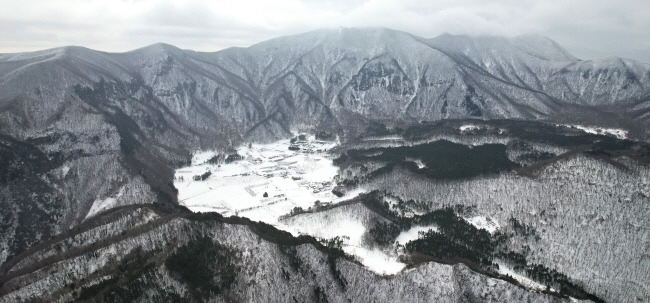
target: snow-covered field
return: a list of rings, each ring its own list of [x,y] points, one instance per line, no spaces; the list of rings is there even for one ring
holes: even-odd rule
[[[237,153],[244,159],[227,164],[211,164],[207,161],[218,154],[210,151],[197,152],[193,157],[191,166],[177,169],[175,175],[175,185],[179,191],[178,198],[180,203],[195,212],[218,212],[226,216],[236,215],[267,223],[296,235],[305,234],[326,239],[340,237],[344,240],[343,248],[346,253],[356,256],[367,267],[380,274],[393,274],[402,270],[406,264],[397,261],[397,257],[362,246],[362,236],[366,231],[366,227],[359,221],[354,218],[333,218],[333,221],[316,219],[307,223],[292,223],[281,221],[281,217],[288,214],[296,207],[307,209],[317,202],[323,203],[337,203],[351,198],[363,192],[362,190],[353,191],[340,198],[332,194],[334,179],[338,172],[327,152],[337,144],[318,141],[311,137],[307,141],[292,146],[299,146],[300,150],[289,150],[290,140],[283,140],[270,144],[254,144],[249,147],[238,148]],[[199,176],[208,171],[212,172],[210,176],[202,181],[194,180],[194,176]]]
[[[215,211],[227,216],[236,215],[276,225],[278,217],[288,213],[295,207],[309,208],[316,202],[329,203],[338,199],[331,191],[334,185],[333,179],[337,171],[326,151],[334,147],[335,143],[324,142],[311,139],[299,145],[301,150],[289,150],[290,140],[284,140],[271,144],[254,144],[248,147],[242,147],[236,152],[244,159],[230,163],[212,164],[206,162],[217,154],[213,152],[197,152],[192,159],[192,166],[176,170],[174,186],[179,190],[178,199],[181,204],[196,212]],[[203,181],[193,179],[198,176],[208,171],[212,174]]]

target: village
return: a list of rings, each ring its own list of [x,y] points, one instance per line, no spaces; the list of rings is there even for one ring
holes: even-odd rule
[[[302,134],[290,140],[283,140],[270,144],[254,144],[239,148],[234,154],[222,155],[211,151],[196,153],[193,157],[191,166],[178,169],[175,174],[174,183],[179,192],[179,203],[196,212],[218,212],[226,216],[237,215],[273,224],[279,217],[288,213],[296,207],[309,208],[316,203],[321,204],[330,203],[338,198],[332,192],[335,177],[338,172],[327,152],[336,146],[335,142],[318,140],[314,137]]]

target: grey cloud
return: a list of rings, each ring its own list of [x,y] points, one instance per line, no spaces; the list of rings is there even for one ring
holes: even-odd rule
[[[124,51],[140,47],[153,42],[166,42],[183,48],[210,51],[232,46],[248,46],[267,39],[326,27],[353,26],[381,26],[402,30],[425,37],[433,37],[444,33],[478,35],[500,35],[511,36],[529,33],[545,35],[558,42],[579,58],[586,59],[619,55],[650,63],[650,6],[645,0],[609,1],[523,0],[519,1],[451,0],[431,1],[409,0],[394,1],[384,0],[276,0],[272,2],[261,0],[218,1],[180,0],[155,1],[151,0],[69,0],[63,4],[42,0],[34,0],[23,3],[16,1],[0,0],[0,4],[6,10],[0,11],[1,40],[0,52],[28,51],[43,48],[74,44],[110,51]]]

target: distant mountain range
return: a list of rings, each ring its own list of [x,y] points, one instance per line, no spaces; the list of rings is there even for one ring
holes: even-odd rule
[[[77,47],[65,47],[30,53],[0,55],[0,105],[3,129],[14,135],[27,131],[42,131],[79,105],[88,103],[88,96],[80,96],[79,90],[110,87],[101,106],[115,106],[146,132],[156,133],[173,129],[188,134],[218,135],[231,132],[242,137],[256,139],[285,137],[293,130],[323,127],[334,130],[345,129],[349,118],[415,121],[473,117],[484,118],[536,119],[628,128],[638,137],[646,138],[650,113],[650,65],[619,58],[583,61],[577,59],[549,38],[532,35],[510,38],[443,35],[430,39],[384,28],[321,30],[294,36],[276,38],[247,48],[231,48],[212,53],[188,51],[164,44],[157,44],[125,53],[108,53]],[[161,114],[166,125],[157,125]]]

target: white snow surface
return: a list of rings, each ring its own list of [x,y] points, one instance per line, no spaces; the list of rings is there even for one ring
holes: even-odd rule
[[[406,158],[406,161],[410,161],[416,164],[419,169],[421,169],[426,168],[426,164],[420,159],[408,158]]]
[[[218,154],[213,151],[201,151],[194,154],[191,166],[178,169],[175,175],[175,185],[179,191],[178,198],[181,204],[193,211],[215,211],[225,215],[237,215],[272,224],[276,224],[279,216],[287,214],[295,207],[309,208],[317,201],[328,203],[338,198],[331,193],[334,184],[332,180],[337,173],[337,169],[325,151],[333,147],[334,143],[319,142],[311,140],[303,146],[306,150],[294,151],[289,150],[290,140],[283,140],[270,144],[254,144],[250,147],[242,147],[237,152],[245,159],[227,164],[210,164],[205,161]],[[192,178],[207,171],[211,171],[211,175],[204,181],[196,181]],[[262,197],[266,192],[269,197]]]
[[[398,135],[392,135],[388,136],[371,136],[363,138],[363,141],[390,141],[403,140],[403,137]]]
[[[464,219],[474,226],[479,229],[483,229],[487,231],[491,234],[492,234],[497,231],[500,227],[500,226],[496,220],[483,216],[477,216],[473,217]]]
[[[191,162],[192,165],[198,165],[206,163],[212,157],[217,155],[217,152],[213,151],[198,151],[193,154],[193,156]]]
[[[85,218],[85,219],[89,218],[102,211],[111,208],[118,203],[117,202],[117,201],[124,193],[125,188],[123,186],[115,197],[109,197],[102,199],[96,199],[90,209]]]
[[[419,160],[414,161],[416,165],[417,165],[419,169],[422,169],[426,167],[426,163],[425,165],[421,160],[417,159]]]
[[[70,170],[70,167],[66,165],[63,165],[61,168],[61,176],[62,178],[65,177]]]
[[[470,131],[474,130],[478,130],[482,127],[476,125],[468,124],[467,125],[463,125],[459,127],[459,130],[462,132]]]
[[[574,125],[570,125],[566,124],[561,126],[567,126],[565,127],[575,128],[581,130],[587,133],[593,134],[606,135],[614,136],[619,139],[626,139],[628,134],[628,130],[613,128],[606,128],[591,126]]]
[[[369,210],[364,206],[357,204],[351,204],[320,212],[300,214],[281,221],[283,228],[295,235],[305,234],[324,239],[330,239],[338,236],[342,241],[342,249],[348,254],[355,256],[356,259],[370,270],[378,274],[387,275],[396,274],[406,267],[406,264],[398,261],[397,254],[393,249],[393,247],[381,249],[370,247],[363,241],[368,227],[373,221],[373,212]]]
[[[357,218],[351,217],[339,217],[320,220],[314,218],[314,220],[300,224],[293,224],[280,227],[296,235],[305,234],[325,239],[329,239],[339,236],[343,241],[342,250],[348,254],[355,256],[359,262],[360,262],[370,270],[378,274],[387,275],[396,274],[406,267],[405,263],[397,261],[397,255],[395,254],[376,249],[372,249],[364,246],[362,238],[366,231],[366,227]]]
[[[406,264],[398,261],[396,256],[380,250],[370,249],[358,246],[344,246],[343,249],[346,253],[356,256],[362,264],[375,273],[385,275],[391,275],[396,274],[403,270],[406,266]]]
[[[431,226],[415,226],[411,227],[408,231],[404,231],[400,233],[400,234],[396,239],[396,243],[401,243],[399,244],[403,245],[411,241],[416,240],[419,238],[419,233],[422,232],[427,232],[430,230],[432,230],[436,232],[438,231],[438,227],[434,225],[429,225]]]

